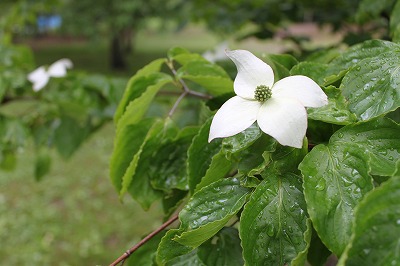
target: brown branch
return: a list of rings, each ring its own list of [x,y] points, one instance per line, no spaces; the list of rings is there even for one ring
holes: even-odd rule
[[[115,266],[124,261],[133,253],[139,248],[146,243],[152,238],[163,230],[179,218],[177,213],[176,215],[172,216],[169,220],[164,223],[158,228],[154,231],[148,235],[135,245],[127,251],[112,263],[111,262],[110,266]]]

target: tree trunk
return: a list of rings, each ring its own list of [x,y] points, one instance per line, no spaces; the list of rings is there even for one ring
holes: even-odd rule
[[[118,31],[112,36],[111,45],[111,52],[110,50],[111,58],[111,65],[112,69],[126,69],[127,67],[127,59],[128,55],[132,52],[133,47],[132,46],[133,30],[130,28],[125,28]]]
[[[119,34],[119,33],[113,35],[111,42],[111,49],[110,53],[111,59],[111,65],[112,69],[124,69],[127,67],[126,58]]]

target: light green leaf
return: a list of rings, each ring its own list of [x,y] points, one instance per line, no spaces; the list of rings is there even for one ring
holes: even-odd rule
[[[129,125],[123,128],[116,137],[113,151],[110,162],[110,177],[112,182],[116,188],[119,193],[122,189],[122,184],[124,176],[126,175],[125,180],[125,186],[129,185],[128,180],[127,170],[130,166],[136,154],[141,151],[142,145],[147,137],[149,131],[155,123],[155,119],[145,119],[134,125]],[[134,166],[131,166],[130,171],[134,170]]]
[[[232,169],[233,163],[227,159],[223,151],[220,151],[212,157],[212,159],[208,169],[207,170],[205,174],[202,178],[200,183],[196,186],[195,191],[196,192],[202,188],[212,183],[225,177],[229,172]]]
[[[137,98],[146,90],[148,86],[154,85],[155,76],[156,76],[162,73],[156,73],[159,72],[163,63],[165,63],[165,59],[157,59],[144,67],[135,74],[129,81],[127,85],[126,89],[122,98],[115,113],[114,119],[115,123],[118,123],[120,118],[124,113],[126,108],[130,102]]]
[[[234,228],[230,227],[224,227],[211,239],[204,243],[199,247],[197,252],[198,256],[202,262],[206,265],[231,266],[242,266],[244,263],[242,256],[242,249],[240,245],[240,240],[238,230]]]
[[[347,247],[346,251],[341,258],[338,265],[356,266],[361,265],[381,266],[388,265],[398,265],[400,258],[400,175],[391,178],[381,186],[367,194],[358,206],[355,212],[355,219],[351,241]]]
[[[179,232],[179,230],[177,229],[170,229],[165,235],[162,239],[158,247],[157,252],[156,260],[158,265],[164,265],[169,261],[173,259],[183,255],[191,252],[195,248],[185,246],[173,240]]]
[[[400,105],[400,48],[386,53],[380,54],[373,58],[369,58],[362,60],[349,70],[343,79],[340,88],[343,94],[349,103],[349,109],[356,114],[359,119],[364,120],[368,120],[387,113],[397,109]]]
[[[221,149],[221,141],[222,140],[218,139],[210,143],[208,143],[209,130],[212,119],[208,119],[201,128],[197,135],[193,139],[191,145],[188,150],[187,168],[187,172],[190,192],[192,193],[205,174],[210,165],[214,155]]]
[[[247,188],[241,187],[239,179],[235,178],[228,178],[219,180],[207,186],[196,192],[182,210],[179,215],[181,223],[180,230],[182,233],[173,239],[184,245],[196,247],[203,243],[217,233],[241,208],[244,204],[250,190]]]
[[[138,122],[146,113],[156,94],[163,86],[172,81],[171,76],[165,74],[159,73],[154,73],[144,77],[139,78],[134,82],[130,82],[131,87],[138,87],[137,90],[143,90],[141,94],[136,97],[135,99],[130,101],[124,109],[124,113],[118,116],[117,117],[117,112],[114,119],[117,124],[117,134],[121,129],[130,124],[134,124]],[[123,103],[121,100],[118,110],[120,107]]]
[[[242,240],[243,254],[246,265],[286,265],[295,260],[298,266],[301,260],[305,259],[304,253],[309,243],[310,234],[305,232],[308,230],[307,225],[306,205],[302,191],[300,178],[293,174],[287,173],[282,176],[270,175],[264,176],[265,180],[259,185],[253,193],[249,201],[245,206],[241,215],[240,230],[240,236]]]
[[[328,105],[322,107],[316,108],[307,108],[308,118],[310,119],[322,121],[328,123],[340,125],[345,125],[353,123],[357,121],[357,119],[355,115],[349,111],[347,104],[344,98],[341,94],[341,91],[333,86],[330,86],[324,89],[324,91],[327,95],[329,100]]]
[[[193,61],[188,62],[177,70],[177,77],[181,78],[185,80],[189,80],[200,85],[211,94],[216,96],[225,94],[233,91],[233,82],[229,76],[223,68],[204,59],[203,60]]]

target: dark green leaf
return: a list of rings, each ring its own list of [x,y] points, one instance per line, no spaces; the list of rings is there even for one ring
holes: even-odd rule
[[[298,63],[298,61],[292,56],[288,54],[268,54],[261,58],[264,60],[271,66],[274,71],[274,77],[275,81],[279,80],[290,75],[290,69]]]
[[[354,113],[362,120],[368,120],[387,113],[397,109],[400,105],[400,49],[380,54],[373,58],[369,58],[362,60],[349,70],[345,76],[340,87],[343,94],[349,103],[349,109]]]
[[[254,123],[254,124],[245,130],[231,137],[225,138],[223,140],[223,148],[228,157],[229,158],[231,154],[233,154],[241,151],[245,149],[255,142],[258,138],[262,136],[263,132],[260,129],[256,123]]]
[[[315,81],[315,82],[321,86],[326,85],[325,76],[328,66],[328,64],[324,64],[315,62],[301,62],[292,68],[290,72],[290,75],[303,75],[309,77]]]
[[[324,91],[327,95],[329,100],[328,104],[322,107],[316,108],[308,108],[307,111],[309,119],[317,120],[333,124],[344,125],[350,124],[356,122],[357,119],[355,115],[349,111],[347,104],[344,98],[341,94],[341,91],[333,86],[330,86],[324,89]]]
[[[400,1],[397,1],[394,7],[390,17],[390,33],[392,37],[393,42],[399,43],[400,41]]]
[[[197,184],[200,183],[207,170],[210,166],[213,157],[221,148],[221,140],[218,139],[210,143],[208,143],[209,130],[211,122],[210,118],[202,127],[198,133],[193,139],[192,143],[188,150],[187,168],[189,185],[189,189],[192,194]]]
[[[353,228],[353,233],[349,244],[338,265],[347,265],[351,266],[366,265],[376,266],[391,265],[397,265],[400,261],[400,255],[399,251],[400,239],[400,176],[392,178],[370,193],[361,201],[355,212],[355,220]]]
[[[242,256],[242,249],[240,245],[240,240],[238,230],[234,228],[228,227],[224,227],[211,239],[206,242],[198,248],[198,256],[202,262],[206,265],[231,266],[242,266],[244,263]]]
[[[41,148],[37,151],[35,161],[34,175],[36,180],[39,181],[49,172],[51,164],[51,158],[50,151],[45,148]]]
[[[60,118],[60,122],[54,132],[54,141],[58,152],[65,158],[69,158],[78,148],[86,138],[88,136],[90,128],[85,124],[80,123],[72,118],[67,116],[63,116]]]
[[[242,187],[241,188],[239,179],[235,178],[227,178],[215,182],[207,186],[196,192],[182,210],[179,216],[181,223],[180,230],[182,233],[174,239],[182,244],[189,246],[196,247],[213,236],[241,209],[245,202],[250,189]]]
[[[133,253],[130,256],[126,261],[124,265],[133,266],[153,266],[154,264],[154,258],[159,244],[162,238],[166,233],[166,231],[162,231],[153,237],[142,246]]]
[[[170,229],[165,235],[162,239],[158,247],[157,252],[156,260],[158,265],[164,265],[169,261],[173,259],[188,253],[195,249],[194,248],[185,246],[173,240],[179,232],[179,230],[177,229]]]
[[[247,265],[286,265],[290,263],[295,259],[296,265],[304,265],[305,254],[310,240],[311,234],[305,232],[309,230],[307,225],[306,206],[302,192],[300,177],[293,174],[288,173],[282,176],[271,175],[265,176],[265,180],[256,188],[249,201],[245,206],[241,215],[240,230],[240,236],[242,240],[243,255]],[[301,264],[301,258],[302,256],[303,264]]]
[[[190,253],[177,257],[173,259],[166,264],[168,266],[188,266],[186,265],[195,266],[206,266],[200,259],[198,256],[197,251],[198,250],[195,250]]]
[[[393,9],[391,8],[395,0],[383,0],[379,1],[369,0],[362,0],[359,5],[357,12],[355,15],[356,21],[360,23],[364,23],[374,19],[377,19],[385,10],[387,11]]]
[[[182,130],[174,140],[166,142],[157,149],[157,153],[152,157],[149,171],[150,175],[151,183],[154,188],[169,192],[173,189],[188,190],[188,184],[186,164],[187,158],[187,151],[191,143],[193,138],[198,132],[198,127],[189,127]]]
[[[307,259],[309,263],[313,266],[324,266],[328,258],[331,254],[331,253],[327,248],[322,242],[317,233],[313,229],[310,246],[308,251],[308,255]]]

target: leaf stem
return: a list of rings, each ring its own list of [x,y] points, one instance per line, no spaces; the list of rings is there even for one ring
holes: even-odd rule
[[[139,248],[146,243],[152,238],[167,227],[178,219],[178,214],[172,216],[169,220],[164,223],[158,228],[148,235],[135,245],[128,250],[122,255],[120,257],[110,264],[110,266],[115,266],[122,262],[122,263],[133,253]]]

